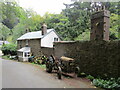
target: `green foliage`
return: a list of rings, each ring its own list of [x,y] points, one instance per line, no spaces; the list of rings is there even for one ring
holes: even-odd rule
[[[89,41],[90,39],[90,31],[85,31],[87,32],[84,32],[81,34],[76,38],[74,39],[76,40],[85,41]]]
[[[6,26],[1,23],[0,24],[0,39],[6,40],[8,37],[10,33],[10,29],[6,27]]]
[[[98,87],[100,87],[106,89],[119,89],[120,87],[120,78],[116,79],[115,78],[111,78],[110,80],[99,79],[95,79],[93,80],[93,84]]]
[[[7,55],[6,56],[2,56],[2,58],[7,60],[11,60],[9,57],[11,56]]]
[[[8,54],[12,55],[16,55],[17,53],[17,45],[15,44],[3,44],[1,49],[4,55],[10,55]]]
[[[2,15],[2,23],[7,27],[10,29],[11,29],[19,23],[19,18],[22,18],[23,14],[22,11],[24,10],[14,1],[12,2],[8,0],[3,0],[5,1],[1,3],[2,11],[1,9]]]
[[[39,66],[43,69],[46,69],[46,65],[44,63],[42,66],[42,64]]]
[[[71,8],[68,8],[64,9],[62,13],[67,17],[68,17],[68,21],[66,29],[65,29],[67,33],[66,34],[67,38],[69,37],[70,40],[80,40],[80,35],[86,31],[89,31],[90,29],[90,11],[88,10],[90,7],[90,3],[88,2],[80,3],[82,2],[76,2],[70,5]]]
[[[90,75],[89,74],[86,78],[90,79],[92,81],[93,85],[96,85],[94,86],[106,89],[116,89],[120,88],[120,77],[116,79],[114,78],[103,79],[101,78],[96,78]]]
[[[87,78],[91,80],[91,81],[95,78],[93,76],[89,75],[85,78]]]
[[[91,8],[91,3],[89,2],[75,2],[69,5],[70,4],[65,4],[66,8],[59,14],[51,14],[47,12],[44,16],[41,16],[31,9],[26,10],[19,6],[18,3],[14,2],[9,2],[9,0],[4,0],[4,2],[0,2],[0,6],[2,6],[2,8],[0,8],[0,39],[7,40],[10,42],[16,43],[17,38],[26,33],[26,29],[29,29],[29,31],[37,31],[41,30],[42,23],[46,23],[48,27],[48,29],[53,28],[54,28],[59,35],[60,36],[61,36],[63,40],[81,40],[83,41],[90,40],[90,17],[92,13],[91,10],[95,9],[93,8],[95,7]],[[105,2],[104,5],[106,5],[108,10],[110,10],[111,14],[110,21],[110,39],[113,40],[120,39],[120,37],[118,37],[118,24],[120,20],[119,21],[118,8],[118,3],[110,2]]]
[[[111,19],[110,26],[110,39],[113,40],[120,38],[118,37],[118,33],[119,21],[119,16],[118,18],[119,15],[112,13],[111,14],[110,21]]]

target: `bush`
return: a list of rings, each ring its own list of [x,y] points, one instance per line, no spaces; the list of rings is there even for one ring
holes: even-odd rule
[[[17,45],[15,44],[6,44],[2,45],[2,48],[1,49],[3,54],[5,55],[9,55],[10,53],[11,57],[13,55],[17,55]]]
[[[93,84],[98,87],[100,87],[106,89],[119,89],[120,87],[120,78],[116,79],[115,78],[111,78],[110,80],[99,79],[95,79],[93,80]]]
[[[93,76],[89,75],[86,77],[92,81],[94,78]]]

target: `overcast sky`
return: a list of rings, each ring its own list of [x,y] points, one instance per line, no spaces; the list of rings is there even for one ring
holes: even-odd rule
[[[55,13],[60,13],[62,10],[63,9],[66,7],[62,4],[64,3],[68,3],[66,4],[71,3],[71,0],[17,0],[20,6],[26,9],[31,8],[38,13],[38,14],[43,15],[46,13],[44,12]]]

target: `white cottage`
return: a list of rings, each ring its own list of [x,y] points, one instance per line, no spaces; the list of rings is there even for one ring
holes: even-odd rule
[[[42,51],[41,47],[42,49],[42,47],[47,48],[53,48],[53,42],[58,41],[60,41],[60,37],[59,36],[54,29],[47,29],[47,26],[44,24],[43,23],[42,29],[41,31],[31,32],[29,32],[23,35],[17,39],[18,52],[18,56],[21,61],[28,61],[29,54],[32,53],[34,55],[39,56],[39,55]]]

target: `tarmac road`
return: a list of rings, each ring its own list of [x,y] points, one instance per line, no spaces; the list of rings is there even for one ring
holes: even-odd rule
[[[56,74],[50,74],[48,73],[44,70],[39,67],[41,66],[31,64],[25,63],[9,60],[5,60],[1,59],[0,57],[0,61],[2,60],[2,88],[92,88],[94,87],[89,84],[90,83],[85,84],[87,83],[81,81],[77,81],[74,79],[69,79],[69,80],[65,78],[62,80],[60,80],[58,79]]]
[[[31,64],[29,64],[18,62],[13,61],[9,60],[3,60],[2,65],[2,88],[62,88],[67,87],[65,88],[72,87],[68,85],[61,80],[56,79],[52,76],[50,75],[52,74],[48,74],[42,70],[41,70],[33,65]]]
[[[0,59],[0,90],[2,89],[2,61]],[[0,57],[2,54],[1,49],[0,51]]]

